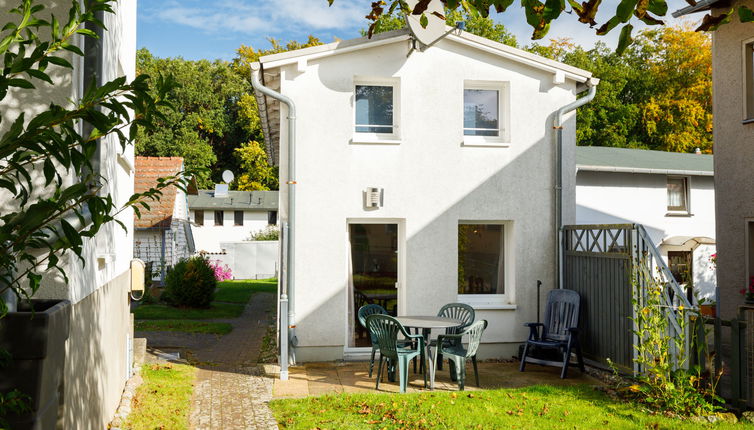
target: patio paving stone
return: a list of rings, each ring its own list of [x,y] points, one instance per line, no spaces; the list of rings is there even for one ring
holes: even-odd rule
[[[289,368],[289,381],[274,379],[273,398],[291,398],[340,393],[375,392],[376,370],[372,378],[368,378],[368,362],[326,362],[322,363],[307,363]],[[517,361],[491,361],[478,363],[481,387],[475,387],[473,368],[470,363],[467,367],[466,391],[474,391],[482,389],[513,388],[539,384],[560,385],[602,385],[599,380],[581,372],[576,368],[570,369],[568,378],[563,380],[559,378],[560,368],[528,364],[525,372],[519,372]],[[450,380],[447,362],[442,371],[437,371],[435,382],[435,391],[458,391],[458,384]],[[423,374],[414,374],[412,368],[409,373],[408,392],[423,392]],[[386,376],[380,383],[379,392],[399,392],[398,382],[388,382]]]

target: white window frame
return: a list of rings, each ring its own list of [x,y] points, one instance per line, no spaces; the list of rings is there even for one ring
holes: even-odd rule
[[[691,178],[687,176],[671,175],[666,176],[666,208],[668,216],[676,216],[681,215],[685,216],[691,214],[690,190],[691,182]],[[683,181],[684,185],[684,195],[686,207],[685,209],[670,209],[668,204],[669,202],[667,198],[667,184],[670,179],[679,179]]]
[[[465,80],[460,96],[461,116],[460,123],[464,146],[478,146],[505,147],[509,146],[510,140],[510,83],[507,81],[493,81]],[[464,118],[465,114],[464,103],[464,96],[465,90],[497,90],[499,98],[498,101],[498,136],[470,136],[464,134]]]
[[[458,226],[466,224],[472,224],[501,225],[503,229],[504,275],[504,294],[457,294],[457,301],[471,306],[475,309],[481,310],[485,309],[492,310],[514,310],[518,307],[515,303],[515,254],[514,250],[515,240],[515,234],[513,222],[509,220],[481,220],[461,219],[456,223],[454,235],[455,235],[455,250],[456,260],[455,265],[457,269],[458,263],[457,259],[458,251]],[[457,292],[458,281],[456,278],[455,287]]]
[[[352,125],[351,129],[353,133],[351,143],[358,144],[400,144],[401,104],[401,96],[400,79],[396,77],[387,78],[367,77],[354,77],[353,84],[352,109]],[[356,86],[389,86],[393,88],[393,133],[368,133],[356,132]]]
[[[754,38],[750,38],[742,41],[741,49],[742,55],[742,91],[743,95],[742,112],[743,123],[754,123],[754,95],[754,52],[747,51],[754,51]]]

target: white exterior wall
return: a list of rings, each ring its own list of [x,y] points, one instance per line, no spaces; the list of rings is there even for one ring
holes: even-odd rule
[[[254,211],[248,210],[244,211],[244,219],[243,226],[234,226],[234,210],[224,210],[224,221],[222,226],[215,226],[214,219],[214,209],[204,209],[204,224],[201,226],[197,225],[195,219],[195,210],[190,210],[191,230],[194,238],[196,251],[204,251],[213,253],[222,251],[221,242],[227,242],[244,241],[249,240],[252,233],[262,230],[268,227],[268,211]]]
[[[241,242],[223,242],[219,245],[226,253],[214,254],[208,255],[209,260],[218,261],[227,266],[231,269],[233,279],[264,279],[276,277],[279,271],[279,241],[245,241]]]
[[[667,209],[667,175],[584,171],[578,171],[576,191],[576,224],[604,224],[637,223],[643,225],[666,260],[668,251],[677,251],[690,250],[690,247],[660,246],[663,240],[675,236],[686,236],[715,238],[715,195],[713,178],[706,176],[693,176],[688,179],[690,216],[669,216]],[[703,297],[714,298],[715,278],[715,271],[708,258],[715,252],[715,245],[706,245],[695,248],[693,255],[694,284]]]
[[[297,201],[295,289],[294,304],[299,345],[295,350],[299,361],[342,359],[347,338],[348,220],[399,223],[399,314],[434,315],[443,304],[457,301],[457,234],[459,220],[507,222],[506,296],[498,306],[477,306],[477,318],[489,320],[480,355],[488,357],[509,356],[526,336],[522,323],[536,320],[536,281],[543,280],[546,289],[553,286],[554,273],[553,196],[553,112],[575,99],[575,82],[554,86],[552,74],[463,46],[446,39],[424,52],[414,51],[408,59],[409,41],[309,61],[305,73],[296,72],[296,66],[284,66],[281,93],[293,99],[297,107]],[[510,144],[506,147],[463,147],[463,96],[464,80],[509,82],[510,94]],[[401,144],[350,144],[353,134],[354,77],[397,78],[400,82],[398,130]],[[564,134],[565,172],[574,172],[575,121],[572,115],[566,118]],[[371,186],[384,188],[384,208],[368,211],[363,208],[362,191]],[[567,175],[564,185],[565,223],[574,221],[574,178]],[[281,185],[287,180],[287,122],[281,121]],[[281,188],[281,219],[287,218],[287,187]],[[282,119],[288,114],[283,106]]]
[[[130,282],[130,263],[133,253],[133,214],[129,209],[117,217],[126,226],[127,231],[114,224],[107,225],[92,239],[85,239],[82,256],[87,264],[82,264],[76,256],[68,255],[66,269],[69,280],[65,282],[56,274],[52,273],[45,277],[35,298],[68,299],[73,303],[70,335],[66,347],[67,360],[64,375],[65,392],[63,397],[65,401],[62,428],[105,428],[113,416],[119,402],[128,373],[127,343],[133,332],[129,316],[128,290]],[[68,54],[75,69],[71,71],[51,65],[48,70],[56,84],[54,87],[34,79],[35,91],[12,89],[0,107],[3,117],[0,134],[4,132],[22,110],[28,119],[44,110],[51,101],[70,108],[69,100],[77,100],[83,92],[83,58]],[[103,77],[105,82],[124,75],[130,80],[135,78],[136,0],[112,4],[117,14],[106,14],[104,24],[108,30],[102,39],[104,58]],[[106,138],[101,141],[100,172],[105,178],[104,190],[112,195],[116,206],[124,205],[133,193],[133,173],[116,160],[120,152],[134,165],[133,147],[128,147],[124,154],[116,138]],[[47,8],[40,16],[56,15],[64,22],[71,2],[41,1]],[[18,21],[19,16],[5,14],[7,10],[20,4],[7,0],[0,0],[0,19]],[[14,205],[0,194],[0,206]],[[83,47],[83,36],[76,42]]]

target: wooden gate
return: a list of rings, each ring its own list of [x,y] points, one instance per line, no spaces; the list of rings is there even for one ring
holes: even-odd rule
[[[632,236],[633,225],[582,225],[580,226],[566,226],[564,230],[564,276],[563,283],[565,288],[577,291],[582,297],[581,307],[580,337],[585,358],[593,364],[602,367],[606,366],[608,358],[624,370],[633,369],[633,339],[631,318],[632,314]]]

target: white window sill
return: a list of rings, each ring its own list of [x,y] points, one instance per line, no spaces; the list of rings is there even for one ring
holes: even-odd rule
[[[666,217],[692,217],[693,215],[692,213],[685,211],[670,211],[665,214]]]
[[[382,145],[399,145],[403,142],[399,139],[395,138],[382,138],[370,136],[364,136],[354,135],[350,142],[352,144],[368,144],[375,145],[373,144]]]
[[[509,302],[503,295],[479,295],[471,294],[469,295],[458,295],[457,299],[458,302],[466,304],[477,310],[516,310],[518,305]]]
[[[481,138],[477,136],[464,136],[462,146],[479,147],[507,147],[511,145],[500,138]]]

